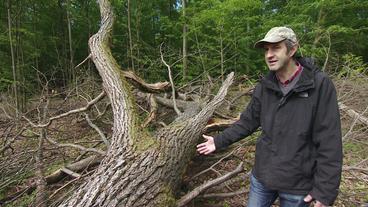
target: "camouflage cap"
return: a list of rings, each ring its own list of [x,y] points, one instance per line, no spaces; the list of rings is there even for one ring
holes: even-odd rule
[[[259,48],[263,46],[265,42],[266,43],[276,43],[284,40],[287,39],[293,42],[293,43],[297,43],[297,40],[296,35],[293,30],[287,27],[272,27],[274,28],[270,29],[263,39],[256,42],[254,46]]]

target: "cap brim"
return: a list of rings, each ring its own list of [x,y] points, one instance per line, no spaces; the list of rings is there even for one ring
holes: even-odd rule
[[[274,37],[272,38],[265,38],[259,41],[254,44],[254,47],[258,48],[262,48],[265,43],[275,43],[280,42],[286,39],[287,38],[279,37]]]

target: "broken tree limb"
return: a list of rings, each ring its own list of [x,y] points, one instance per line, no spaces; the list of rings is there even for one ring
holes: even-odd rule
[[[338,102],[340,110],[342,110],[346,112],[351,118],[356,119],[363,124],[366,124],[364,125],[368,126],[368,118],[363,116],[363,115],[358,113],[344,104],[340,102]]]
[[[93,152],[97,153],[101,155],[105,155],[106,152],[95,148],[87,148],[83,146],[75,144],[67,143],[65,143],[61,144],[57,142],[51,138],[50,138],[46,136],[45,139],[52,144],[53,144],[59,147],[70,147],[75,148],[81,150],[85,152]]]
[[[85,59],[76,66],[73,68],[76,69],[86,62],[87,60],[91,58],[91,54],[89,54]]]
[[[85,116],[87,123],[88,121],[89,126],[90,126],[98,133],[102,140],[108,148],[110,146],[110,142],[108,140],[105,135],[99,127],[93,123],[89,117],[90,116],[86,113],[85,112]]]
[[[82,176],[80,174],[73,171],[64,167],[60,170],[63,172],[75,178],[78,178]]]
[[[184,206],[204,191],[214,186],[224,182],[229,179],[233,177],[243,171],[244,171],[243,166],[243,162],[241,162],[236,169],[220,177],[205,183],[200,186],[197,187],[193,190],[178,200],[180,201],[177,202],[177,206],[180,207]]]
[[[235,192],[221,193],[211,193],[205,194],[199,197],[203,198],[207,198],[205,199],[212,198],[224,198],[231,197],[243,194],[245,194],[249,193],[249,190],[247,189],[241,189],[243,190],[233,191]]]
[[[63,113],[61,114],[50,118],[47,123],[43,124],[36,124],[34,123],[26,117],[24,115],[23,117],[32,127],[37,128],[44,128],[49,126],[54,120],[62,118],[68,116],[72,114],[78,113],[89,110],[93,105],[102,99],[106,95],[104,91],[103,91],[95,98],[89,102],[88,102],[86,106],[76,109],[68,111],[69,112]]]
[[[94,155],[96,156],[91,156],[83,159],[77,162],[70,164],[67,165],[55,171],[51,174],[47,176],[46,175],[46,180],[47,184],[51,184],[59,182],[62,179],[66,176],[62,169],[68,169],[71,171],[78,173],[86,169],[91,168],[99,164],[102,158],[101,156],[98,156]]]
[[[81,172],[86,169],[93,167],[99,164],[101,160],[101,156],[92,156],[87,158],[86,158],[77,162],[67,165],[55,171],[51,174],[45,177],[45,180],[47,184],[48,185],[56,183],[60,181],[68,175],[63,169],[67,169],[71,171],[76,173]],[[19,190],[11,195],[1,199],[0,201],[0,205],[8,203],[20,197],[24,194],[29,194],[33,192],[36,188],[36,182],[32,182],[30,185],[24,188]]]
[[[174,108],[173,100],[171,99],[164,98],[159,96],[155,96],[156,101],[160,104],[170,108]],[[183,110],[184,110],[189,107],[194,105],[198,105],[198,103],[192,101],[188,101],[176,100],[176,103],[177,107]]]
[[[248,95],[252,95],[254,88],[250,88],[246,90],[239,93],[239,94],[229,101],[227,108],[227,110],[231,110],[234,106],[235,101],[237,101],[239,99],[243,96]]]
[[[239,120],[240,116],[236,117],[238,118],[222,119],[220,119],[214,118],[210,120],[210,122],[205,128],[206,131],[204,132],[209,133],[215,131],[221,131],[227,128],[233,124],[235,122]]]
[[[158,107],[156,100],[153,94],[149,94],[148,97],[150,105],[150,110],[149,114],[146,119],[142,125],[143,128],[145,128],[150,122],[156,118],[156,115]]]
[[[351,166],[344,166],[343,169],[343,171],[358,171],[363,173],[368,174],[368,168],[364,168]]]
[[[124,78],[126,78],[129,82],[135,86],[140,90],[144,92],[151,93],[158,93],[165,92],[169,91],[170,87],[170,83],[168,82],[160,82],[151,84],[147,83],[142,79],[136,75],[133,71],[120,71]]]
[[[17,131],[17,134],[12,137],[0,150],[0,154],[2,154],[9,148],[11,148],[11,144],[27,129],[27,126],[23,126],[21,130],[20,129],[18,133]]]

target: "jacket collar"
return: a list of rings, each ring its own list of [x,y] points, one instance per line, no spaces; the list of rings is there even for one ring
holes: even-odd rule
[[[317,70],[316,66],[314,64],[314,60],[310,58],[302,58],[300,57],[295,59],[303,66],[303,70],[298,81],[292,90],[296,92],[299,92],[307,90],[315,87],[314,82],[314,74]],[[261,81],[265,87],[270,89],[281,93],[281,91],[278,85],[277,79],[274,71],[270,71]]]

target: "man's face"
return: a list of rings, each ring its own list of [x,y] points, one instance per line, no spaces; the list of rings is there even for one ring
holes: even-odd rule
[[[284,41],[276,43],[268,43],[264,44],[265,56],[265,60],[269,70],[273,71],[277,71],[281,70],[286,69],[286,68],[288,64],[291,59],[291,51],[289,52],[288,53],[286,45]]]

